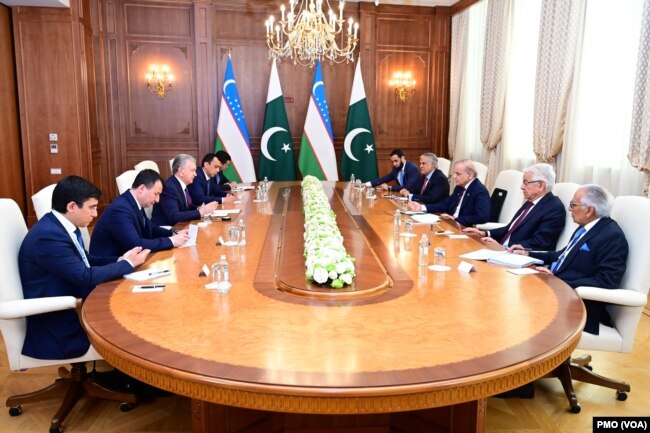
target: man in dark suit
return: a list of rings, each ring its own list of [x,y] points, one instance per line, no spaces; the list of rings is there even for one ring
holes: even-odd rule
[[[602,187],[595,185],[585,185],[576,191],[569,207],[573,221],[579,225],[568,245],[561,250],[552,252],[530,252],[531,256],[542,260],[551,267],[537,267],[540,271],[553,274],[574,288],[581,286],[590,286],[608,289],[618,289],[625,271],[628,253],[628,245],[624,233],[616,222],[609,217],[612,203],[611,195]],[[588,318],[583,331],[598,335],[600,323],[609,324],[609,318],[603,302],[584,300]],[[513,252],[521,254],[530,254],[518,245],[514,245]]]
[[[172,170],[173,174],[165,183],[159,202],[154,205],[152,216],[152,223],[159,225],[165,225],[172,226],[180,222],[202,219],[203,214],[210,213],[217,208],[218,202],[200,203],[194,203],[187,188],[193,181],[196,176],[196,161],[192,156],[185,154],[179,154],[174,159],[172,163]]]
[[[465,228],[463,232],[478,234],[485,237],[481,240],[489,242],[499,242],[505,247],[517,244],[528,249],[545,251],[554,250],[558,239],[565,225],[566,217],[566,212],[561,201],[551,192],[555,182],[555,172],[550,164],[539,163],[525,169],[521,186],[525,201],[507,226],[484,232],[475,228]]]
[[[162,179],[156,171],[150,169],[146,169],[139,172],[135,178],[131,189],[125,192],[111,203],[103,213],[93,229],[90,246],[90,253],[94,255],[105,256],[119,255],[136,246],[141,246],[154,252],[169,249],[183,245],[189,238],[189,230],[182,230],[175,234],[172,230],[166,229],[153,224],[146,215],[144,209],[157,203],[163,188]]]
[[[400,149],[394,149],[389,156],[394,169],[388,174],[378,179],[366,183],[366,186],[371,187],[381,186],[379,187],[385,191],[399,191],[403,189],[412,190],[419,177],[419,172],[417,166],[411,162],[405,159],[404,152]],[[397,185],[388,186],[388,183],[395,181]]]
[[[407,197],[411,200],[426,204],[430,204],[440,202],[449,196],[449,182],[447,178],[437,167],[438,161],[437,156],[433,153],[425,153],[420,156],[419,170],[421,175],[411,190],[405,188],[400,191],[400,195]]]
[[[224,172],[229,166],[231,162],[231,156],[225,150],[220,150],[215,153],[215,155],[217,158],[217,164],[219,169],[215,175],[215,182],[222,190],[226,191],[230,191],[237,186],[237,182],[231,181],[227,178]]]
[[[99,284],[118,278],[129,273],[146,260],[149,250],[136,246],[121,256],[103,257],[89,255],[84,251],[79,227],[87,227],[97,214],[97,205],[102,192],[89,181],[77,176],[69,176],[57,183],[52,196],[52,210],[34,225],[24,239],[19,252],[18,263],[25,299],[60,296],[72,296],[83,299]],[[66,359],[82,356],[89,350],[90,343],[81,325],[77,312],[72,309],[30,316],[27,319],[27,330],[22,352],[26,356],[42,359]]]
[[[408,202],[408,208],[413,211],[424,211],[432,213],[441,213],[440,217],[447,220],[456,221],[465,226],[470,226],[487,222],[490,215],[490,199],[488,191],[482,183],[476,177],[477,173],[473,163],[469,160],[460,160],[454,164],[453,173],[453,178],[457,186],[449,197],[438,203],[425,205],[413,202]]]
[[[192,183],[188,187],[191,198],[194,203],[207,203],[211,202],[224,203],[233,203],[236,199],[235,195],[223,189],[223,186],[218,184],[216,180],[216,176],[220,171],[220,163],[217,157],[214,153],[209,153],[204,156],[201,167],[197,169],[197,175]]]

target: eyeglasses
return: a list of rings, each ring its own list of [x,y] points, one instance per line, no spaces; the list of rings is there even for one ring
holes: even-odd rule
[[[584,204],[580,203],[571,201],[569,204],[569,207],[572,209],[578,206],[587,206]]]
[[[541,180],[537,180],[529,181],[524,179],[523,181],[522,179],[522,184],[526,186],[530,184],[535,183],[544,182]]]

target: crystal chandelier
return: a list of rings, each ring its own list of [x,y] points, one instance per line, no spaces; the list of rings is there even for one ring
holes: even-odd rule
[[[267,44],[269,48],[269,58],[281,60],[283,57],[292,59],[295,64],[312,67],[319,60],[327,60],[331,63],[337,63],[353,61],[353,53],[358,41],[357,35],[359,25],[350,17],[347,22],[342,19],[346,0],[339,0],[338,16],[331,8],[328,0],[290,0],[289,11],[285,14],[285,4],[280,7],[281,17],[277,23],[272,15],[265,23]],[[327,17],[323,10],[324,2],[328,10]]]

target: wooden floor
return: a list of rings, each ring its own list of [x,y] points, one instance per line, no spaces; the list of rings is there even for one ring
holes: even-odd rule
[[[614,391],[576,382],[576,390],[582,406],[582,413],[575,415],[567,412],[568,407],[559,381],[552,379],[541,380],[536,382],[537,397],[532,400],[507,399],[488,399],[487,433],[534,432],[558,432],[591,433],[593,416],[648,416],[650,404],[650,343],[650,316],[643,314],[634,351],[630,354],[616,354],[594,353],[593,367],[596,372],[631,382],[632,390],[627,401],[621,403],[614,398]],[[191,432],[190,407],[189,400],[181,397],[166,397],[138,406],[128,413],[120,413],[116,403],[92,400],[82,400],[74,409],[66,421],[64,432],[69,433],[106,433],[110,432],[131,433],[157,432],[182,433]],[[4,402],[9,395],[32,391],[50,384],[56,374],[56,368],[44,368],[21,372],[9,372],[3,342],[0,349],[0,396]],[[54,401],[26,406],[20,417],[10,417],[5,409],[0,416],[0,433],[10,432],[43,433],[48,431],[50,419],[56,410],[58,402]]]

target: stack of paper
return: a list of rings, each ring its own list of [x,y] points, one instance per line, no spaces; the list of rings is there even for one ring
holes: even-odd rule
[[[427,224],[433,224],[437,223],[440,219],[438,215],[426,213],[424,214],[420,214],[412,215],[411,218],[418,223]]]
[[[464,254],[460,256],[462,258],[476,260],[484,260],[490,263],[516,268],[521,268],[533,264],[544,264],[541,260],[528,256],[510,253],[504,250],[499,250],[482,249]]]

